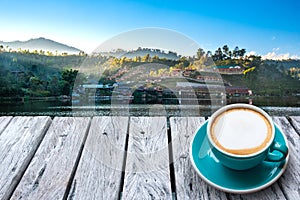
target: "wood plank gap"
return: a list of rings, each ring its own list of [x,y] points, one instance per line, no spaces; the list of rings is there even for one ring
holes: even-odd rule
[[[120,191],[118,199],[122,199],[122,195],[124,184],[125,175],[126,163],[127,158],[128,146],[129,137],[130,123],[130,117],[128,117],[128,122],[126,134],[125,145],[125,147],[124,152],[125,150],[124,156],[122,168],[121,180],[120,187],[119,191]]]
[[[284,189],[284,188],[281,183],[282,182],[278,181],[276,182],[283,195],[285,199],[289,199],[288,195]],[[272,188],[272,187],[271,186],[271,188]]]
[[[293,124],[297,122],[293,121],[293,119],[289,116],[287,116],[287,118],[289,122],[298,135],[300,136],[300,132],[299,127],[296,127],[296,124]],[[294,116],[293,118],[295,118]]]
[[[232,200],[232,199],[229,193],[225,193],[225,195],[227,199],[228,200]]]
[[[108,116],[94,116],[91,125],[85,144],[71,188],[68,198],[70,200],[93,199],[118,199],[120,195],[120,186],[122,173],[122,169],[124,157],[125,142],[128,122],[128,117]]]
[[[78,166],[80,160],[82,155],[83,149],[85,145],[86,140],[90,129],[92,119],[90,118],[89,122],[88,123],[86,131],[84,136],[82,145],[81,146],[79,151],[78,156],[76,159],[74,167],[71,173],[69,182],[68,182],[66,190],[63,197],[63,200],[66,200],[67,199],[71,189]]]
[[[277,182],[278,182],[278,185],[281,184],[281,188],[282,192],[286,197],[288,199],[299,199],[300,193],[299,184],[300,186],[300,172],[299,174],[300,169],[299,165],[300,159],[299,160],[300,146],[300,141],[299,136],[296,132],[296,130],[292,127],[290,123],[286,117],[271,117],[274,121],[281,129],[287,138],[288,140],[290,158],[289,156],[289,162],[285,171]]]
[[[20,177],[17,184],[14,185],[13,189],[12,189],[10,194],[8,195],[8,199],[12,199],[11,198],[13,194],[20,182],[20,181],[25,173],[31,162],[34,157],[35,154],[39,148],[49,128],[52,122],[52,118],[49,122],[50,123],[47,123],[45,127],[44,134],[43,134],[39,143],[37,146],[37,147],[33,153],[31,158],[30,158],[28,162],[25,166],[23,171],[20,172]]]
[[[172,139],[171,132],[170,119],[171,118],[167,117],[167,135],[168,139],[169,157],[169,161],[170,177],[171,187],[172,195],[172,199],[177,199],[176,192],[176,187],[175,170],[174,165],[173,152]]]
[[[168,143],[167,138],[167,122],[165,117],[132,117],[130,120],[130,125],[128,147],[128,153],[126,163],[124,186],[122,195],[122,199],[172,199],[171,185],[170,180]]]
[[[90,119],[86,117],[55,117],[44,138],[16,189],[10,199],[63,199],[65,191],[71,176],[72,171],[74,168],[76,159],[84,138],[87,127]]]
[[[37,147],[34,152],[28,163],[25,167],[25,170],[21,173],[20,174],[20,178],[18,182],[18,184],[16,184],[12,190],[13,191],[9,194],[9,198],[7,199],[11,199],[11,198],[13,194],[20,182],[20,181],[25,173],[31,162],[34,157],[34,156],[39,148],[46,134],[49,129],[50,126],[52,122],[52,118],[49,123],[46,124],[45,131],[44,131],[45,133],[42,137],[39,144],[38,143]]]
[[[33,130],[25,130],[37,135],[38,135],[38,137],[34,139],[36,143],[30,145],[34,145],[35,146],[30,149],[29,155],[28,155],[22,160],[22,164],[15,169],[13,167],[12,171],[16,171],[17,169],[17,174],[15,175],[14,176],[10,184],[5,193],[1,194],[2,196],[1,200],[6,200],[11,199],[12,196],[28,168],[33,158],[40,146],[52,122],[51,118],[46,116],[38,116],[26,117],[22,116],[24,117],[14,117],[9,121],[13,123],[12,121],[22,120],[29,119],[27,120],[32,121],[36,120],[35,124],[30,124],[35,128],[34,130],[32,127],[28,127],[28,124],[21,130],[21,129],[16,132],[23,131],[23,134],[25,129],[31,129]],[[42,131],[40,133],[36,132],[34,132],[38,130]],[[9,122],[8,125],[13,126]],[[45,118],[43,122],[42,118]],[[39,123],[43,123],[40,126]],[[24,154],[24,150],[23,152],[20,154]],[[0,188],[0,190],[2,189],[4,188]],[[12,130],[7,130],[10,131]]]
[[[1,134],[6,128],[9,124],[13,118],[12,116],[2,116],[4,117],[0,117],[0,125],[3,127],[0,127],[0,136]],[[3,124],[4,122],[4,126]]]

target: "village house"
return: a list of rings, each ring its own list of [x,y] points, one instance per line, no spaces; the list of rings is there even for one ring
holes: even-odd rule
[[[244,70],[243,67],[239,66],[216,66],[215,69],[217,69],[220,74],[242,74]]]

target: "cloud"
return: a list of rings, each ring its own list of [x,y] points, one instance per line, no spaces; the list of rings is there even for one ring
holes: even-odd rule
[[[267,59],[270,60],[280,60],[295,59],[300,59],[300,56],[296,55],[290,55],[290,53],[281,54],[277,54],[274,50],[273,52],[270,52],[265,55],[262,56],[262,59],[267,60]]]
[[[274,51],[279,51],[281,49],[278,47],[276,48],[271,49]]]
[[[246,56],[257,55],[258,55],[255,51],[251,51],[247,53]]]

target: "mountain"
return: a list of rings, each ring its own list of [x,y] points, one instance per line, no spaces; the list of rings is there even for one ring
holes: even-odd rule
[[[55,41],[41,37],[39,38],[31,39],[27,41],[20,41],[6,42],[0,41],[0,45],[4,45],[3,46],[5,49],[8,45],[8,49],[10,48],[13,50],[17,50],[20,48],[23,50],[27,50],[32,51],[36,50],[41,51],[39,50],[48,51],[55,53],[56,51],[59,53],[65,53],[63,52],[70,54],[78,54],[81,50]]]
[[[143,48],[139,47],[138,49],[129,51],[121,49],[118,49],[114,51],[108,52],[100,52],[101,55],[106,56],[111,56],[119,58],[124,57],[130,58],[134,58],[138,56],[141,57],[145,56],[145,55],[149,54],[150,57],[158,56],[159,58],[163,58],[171,60],[178,60],[180,57],[176,52],[160,50],[161,49]]]
[[[287,70],[291,68],[300,68],[300,60],[290,59],[288,60],[279,60],[281,61],[275,60],[265,60],[264,62],[267,64],[272,65],[276,65],[279,69],[283,68]]]

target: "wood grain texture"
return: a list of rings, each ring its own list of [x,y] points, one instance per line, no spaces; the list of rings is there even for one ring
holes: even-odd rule
[[[278,183],[276,182],[269,187],[263,190],[257,192],[246,194],[228,194],[228,199],[233,200],[272,200],[285,200],[286,198],[286,197],[282,191]]]
[[[291,121],[291,122],[296,131],[297,131],[298,135],[300,135],[300,116],[292,116],[290,117]]]
[[[122,199],[172,199],[171,185],[170,181],[169,158],[166,117],[131,117],[130,122],[128,148],[125,172],[124,186],[123,191]]]
[[[69,181],[71,175],[74,169],[74,166],[79,156],[80,149],[82,148],[89,125],[90,118],[56,117],[53,121],[42,142],[15,191],[11,199],[29,199],[27,200],[36,199],[61,199],[64,197]]]
[[[239,194],[229,194],[228,197],[229,199],[234,200],[255,200],[259,199],[266,200],[280,200],[289,199],[287,195],[284,190],[283,191],[281,185],[280,181],[284,175],[284,173],[281,178],[274,183],[269,187],[265,188],[265,189],[254,193],[238,195]],[[273,118],[276,123],[278,119],[279,118]],[[282,119],[286,120],[286,118],[282,117]],[[281,124],[277,124],[280,126],[281,128]]]
[[[12,118],[12,116],[4,116],[0,117],[0,136],[1,134],[7,126],[11,120]]]
[[[173,155],[174,168],[176,189],[176,195],[178,200],[185,199],[226,199],[226,194],[222,192],[215,189],[204,182],[199,176],[192,166],[189,156],[189,149],[192,137],[197,129],[204,123],[205,119],[201,117],[174,117],[170,118]]]
[[[270,200],[275,199],[279,200],[286,199],[299,199],[299,191],[300,193],[299,184],[299,158],[295,155],[299,155],[299,145],[300,147],[299,140],[299,136],[295,132],[291,125],[285,117],[273,117],[274,122],[279,125],[287,137],[289,141],[292,145],[290,145],[290,159],[286,170],[279,180],[269,187],[264,190],[252,194],[238,195],[230,195],[229,198],[232,199],[263,199]],[[294,149],[295,145],[298,146],[298,148]],[[294,143],[298,140],[298,144]]]
[[[37,149],[47,130],[51,122],[51,117],[14,117],[0,136],[0,159],[1,163],[0,166],[0,199],[5,200],[9,198],[21,178],[21,177]]]
[[[287,199],[299,199],[300,195],[300,138],[287,119],[288,118],[282,117],[276,117],[272,119],[274,119],[275,123],[279,125],[286,136],[289,142],[289,149],[290,157],[288,165],[286,170],[278,182],[280,185]]]
[[[120,194],[120,187],[122,174],[122,170],[125,153],[125,146],[128,123],[128,117],[93,117],[90,129],[76,174],[68,198],[74,200],[91,199],[89,200],[98,199],[117,199]]]

